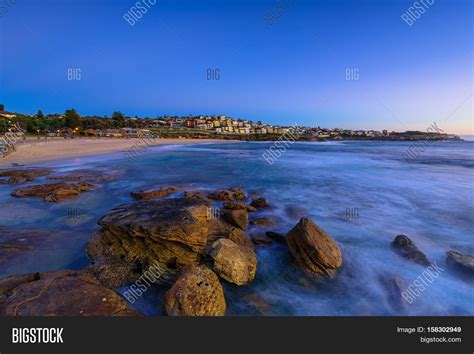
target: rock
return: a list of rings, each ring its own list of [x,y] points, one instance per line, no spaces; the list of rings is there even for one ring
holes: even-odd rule
[[[282,234],[276,232],[268,231],[265,234],[267,237],[277,242],[285,244],[287,243],[286,237]]]
[[[391,242],[392,247],[396,248],[401,255],[405,258],[416,263],[424,266],[428,266],[431,264],[428,260],[425,254],[419,250],[413,241],[404,235],[399,235]]]
[[[24,169],[22,170],[6,170],[0,171],[0,177],[9,177],[7,182],[11,184],[15,184],[22,183],[28,181],[34,181],[38,177],[46,176],[53,171],[49,169]]]
[[[474,255],[464,254],[454,251],[450,251],[446,253],[446,262],[447,266],[453,270],[464,274],[465,275],[474,276]]]
[[[75,271],[59,271],[48,273],[39,273],[23,275],[16,275],[0,278],[0,315],[7,316],[98,316],[102,317],[109,316],[140,316],[137,312],[129,308],[126,301],[113,291],[96,283],[93,278]]]
[[[185,191],[184,194],[184,198],[187,199],[195,199],[200,200],[200,201],[209,203],[210,201],[206,196],[203,191]]]
[[[272,243],[272,239],[268,238],[265,234],[261,234],[260,233],[252,235],[252,239],[255,244],[260,245],[265,245],[270,244]]]
[[[121,258],[104,258],[92,263],[84,269],[84,272],[94,277],[102,285],[108,288],[117,289],[131,283],[141,276],[146,269],[143,263],[138,260],[132,263],[128,262]]]
[[[242,202],[234,201],[228,201],[223,204],[225,209],[234,210],[245,210],[249,212],[253,212],[258,210],[254,207],[250,205],[248,205]]]
[[[175,199],[163,199],[144,201],[127,204],[117,207],[108,212],[99,222],[102,227],[91,239],[88,246],[88,254],[94,261],[120,258],[133,264],[137,262],[146,266],[156,262],[162,265],[161,283],[174,278],[183,266],[199,264],[201,256],[205,255],[205,247],[207,242],[209,229],[209,221],[207,217],[207,210],[210,204],[194,199],[177,198]]]
[[[227,238],[239,245],[251,248],[253,251],[254,247],[252,242],[243,230],[239,228],[233,226],[227,223],[216,219],[212,219],[209,223],[208,245],[212,246],[212,243],[218,239],[223,238]]]
[[[228,239],[219,239],[212,244],[212,248],[210,255],[214,261],[214,269],[219,276],[232,283],[239,285],[243,285],[249,283],[254,279],[256,271],[257,259],[254,251],[247,247],[243,247]]]
[[[67,172],[57,173],[48,177],[48,179],[53,180],[69,181],[86,182],[110,182],[116,180],[119,176],[119,172],[105,169],[82,169],[78,170],[70,171]]]
[[[293,229],[289,231],[286,237],[290,252],[294,258],[297,265],[303,270],[305,274],[315,279],[324,278],[332,278],[336,276],[337,271],[342,265],[342,255],[338,245],[324,230],[319,227],[310,219],[306,218],[302,218],[298,224]]]
[[[83,182],[79,182],[77,183],[58,183],[38,185],[31,186],[15,189],[11,194],[12,196],[21,198],[30,197],[42,197],[45,202],[58,202],[77,197],[80,193],[101,188],[101,186],[95,184]]]
[[[258,218],[252,221],[251,222],[252,225],[258,225],[256,226],[266,227],[271,226],[275,224],[275,222],[273,219],[269,218]]]
[[[243,297],[243,300],[247,302],[255,308],[255,309],[259,314],[267,316],[272,315],[272,309],[271,307],[265,299],[260,295],[256,293],[252,293],[254,294],[250,294]]]
[[[211,270],[204,266],[195,266],[185,270],[183,274],[166,293],[164,304],[166,312],[169,316],[224,316],[226,309],[226,303],[223,290],[218,278]]]
[[[239,188],[231,188],[227,189],[220,189],[207,195],[209,199],[224,201],[237,200],[242,200],[246,198],[246,194],[244,190]]]
[[[20,255],[33,251],[42,245],[47,239],[53,235],[53,233],[49,231],[37,230],[20,230],[0,227],[0,265],[4,265]]]
[[[226,221],[232,225],[244,230],[248,228],[248,212],[244,210],[232,210],[224,209],[222,212],[222,219]]]
[[[402,279],[398,277],[388,276],[383,276],[379,276],[379,281],[385,290],[386,292],[387,300],[391,307],[396,311],[403,311],[406,307],[406,301],[402,298],[402,293],[407,287],[406,282]]]
[[[133,192],[131,192],[131,196],[136,199],[146,200],[160,197],[172,194],[177,192],[180,188],[176,187],[156,187],[154,188],[150,188],[137,191]]]
[[[250,205],[256,208],[268,208],[269,206],[269,205],[266,199],[262,197],[261,198],[253,199]]]

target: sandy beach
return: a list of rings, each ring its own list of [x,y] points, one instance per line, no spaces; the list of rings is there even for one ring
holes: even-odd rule
[[[88,156],[105,153],[121,151],[126,151],[134,147],[139,148],[146,146],[166,145],[175,144],[191,144],[215,142],[221,142],[221,140],[205,139],[156,139],[152,140],[134,139],[91,139],[84,138],[72,140],[58,139],[45,140],[29,139],[24,141],[20,141],[15,145],[16,151],[3,158],[0,159],[0,167],[11,167],[15,165],[30,165],[68,158],[83,156]]]

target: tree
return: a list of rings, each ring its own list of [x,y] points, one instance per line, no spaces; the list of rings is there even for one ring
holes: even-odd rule
[[[70,109],[65,111],[65,115],[64,124],[65,126],[73,129],[79,126],[80,124],[80,116],[74,109]]]
[[[4,111],[5,109],[3,104],[0,104],[0,111]]]
[[[112,114],[112,118],[116,126],[119,128],[123,127],[125,124],[125,117],[122,112],[118,111],[119,112],[115,112]]]
[[[44,117],[44,115],[42,111],[40,110],[39,109],[36,115],[36,118],[39,119],[43,119]]]

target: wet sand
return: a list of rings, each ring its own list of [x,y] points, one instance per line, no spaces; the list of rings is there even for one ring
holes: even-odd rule
[[[109,138],[93,139],[82,138],[69,140],[63,139],[56,139],[44,140],[30,139],[19,141],[15,146],[16,150],[4,158],[0,158],[0,167],[10,167],[16,165],[31,165],[63,159],[93,155],[112,152],[126,151],[134,147],[139,148],[146,146],[207,143],[212,142],[222,142],[222,140],[206,139],[139,139],[135,138],[131,139],[113,139]]]

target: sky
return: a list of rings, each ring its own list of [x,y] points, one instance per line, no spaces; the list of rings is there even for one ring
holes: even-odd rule
[[[132,25],[123,18],[137,1],[117,0],[0,0],[0,101],[9,112],[34,113],[39,109],[46,113],[61,113],[73,107],[82,115],[110,115],[117,110],[130,116],[155,117],[163,115],[214,114],[265,122],[269,124],[333,127],[352,129],[425,130],[434,122],[445,132],[460,134],[474,134],[473,123],[473,0],[418,0],[424,12],[410,26],[401,17],[413,4],[413,0],[312,0],[240,0],[140,0],[141,5],[148,10]],[[219,80],[208,80],[208,70],[218,69]],[[79,74],[74,81],[69,74],[75,69]]]

